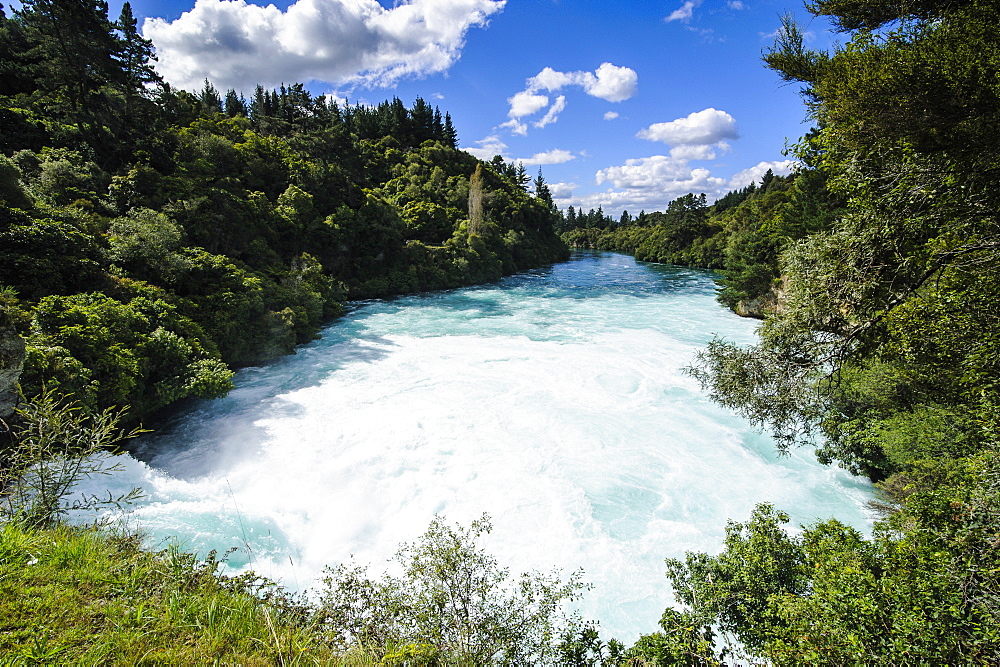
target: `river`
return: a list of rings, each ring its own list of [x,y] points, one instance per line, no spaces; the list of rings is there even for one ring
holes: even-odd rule
[[[662,560],[692,550],[718,552],[727,519],[746,520],[756,502],[768,501],[791,514],[796,525],[834,516],[867,532],[870,485],[838,469],[819,466],[809,450],[776,456],[772,441],[712,402],[682,370],[715,333],[738,343],[752,343],[756,322],[735,316],[716,303],[710,272],[649,264],[615,253],[579,253],[567,262],[479,287],[358,304],[295,354],[270,365],[241,370],[228,398],[194,404],[119,459],[125,469],[110,480],[114,491],[138,485],[148,494],[128,520],[148,533],[153,546],[174,539],[191,551],[240,547],[229,559],[233,569],[251,568],[298,590],[314,586],[325,565],[355,559],[380,571],[401,542],[415,540],[436,513],[465,524],[487,512],[495,525],[483,546],[513,571],[583,568],[593,587],[579,606],[584,617],[600,620],[602,635],[631,643],[640,633],[651,632],[671,598]]]

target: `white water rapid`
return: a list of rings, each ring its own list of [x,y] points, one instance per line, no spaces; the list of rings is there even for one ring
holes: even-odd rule
[[[485,548],[513,571],[583,568],[593,587],[579,607],[584,617],[600,620],[602,636],[632,643],[640,633],[653,632],[664,607],[672,603],[662,559],[683,556],[685,550],[719,551],[727,518],[745,521],[755,503],[767,501],[790,513],[796,525],[834,516],[865,531],[870,526],[864,508],[871,487],[840,470],[819,466],[809,450],[778,457],[770,440],[706,398],[695,381],[680,372],[715,333],[740,343],[751,343],[756,322],[734,316],[715,302],[709,273],[641,263],[624,254],[577,254],[571,261],[481,287],[360,304],[294,355],[269,366],[242,370],[228,398],[196,404],[143,442],[110,482],[116,491],[138,485],[148,494],[130,518],[159,546],[172,537],[198,553],[240,546],[229,562],[235,568],[250,567],[297,590],[315,585],[324,565],[347,561],[351,555],[380,572],[401,542],[415,540],[436,514],[466,524],[486,511],[495,524]],[[104,477],[87,485],[108,487]]]

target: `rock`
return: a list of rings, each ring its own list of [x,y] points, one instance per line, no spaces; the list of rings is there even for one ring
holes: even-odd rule
[[[749,317],[759,319],[763,319],[769,315],[779,313],[783,309],[785,300],[785,291],[783,287],[783,281],[778,281],[766,294],[747,301],[739,301],[733,310],[737,314],[743,317]]]
[[[25,341],[18,334],[11,323],[6,313],[0,308],[0,418],[6,418],[12,414],[18,400],[17,386],[22,371],[26,353]]]

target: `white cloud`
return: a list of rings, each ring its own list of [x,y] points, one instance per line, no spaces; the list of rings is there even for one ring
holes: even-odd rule
[[[515,162],[520,162],[527,166],[536,165],[563,164],[572,160],[576,157],[569,151],[562,149],[552,149],[554,150],[535,154],[529,158],[515,160]]]
[[[558,204],[560,200],[569,200],[572,196],[574,191],[578,186],[574,183],[558,182],[556,183],[549,183],[549,189],[553,198]]]
[[[572,205],[582,210],[596,209],[601,206],[607,214],[618,215],[623,210],[628,210],[634,214],[642,210],[649,212],[665,209],[670,202],[687,193],[705,193],[711,202],[728,191],[728,180],[713,175],[708,169],[691,167],[687,159],[674,156],[655,155],[649,157],[626,160],[624,164],[600,170],[595,174],[595,181],[598,185],[607,184],[611,186],[600,192],[574,197],[570,191],[554,199],[561,208]]]
[[[565,96],[560,95],[548,110],[543,118],[533,124],[537,128],[542,128],[558,120],[558,114],[566,108],[566,100]]]
[[[681,7],[672,12],[664,21],[668,22],[676,21],[687,22],[693,17],[693,10],[701,4],[701,0],[686,0]]]
[[[510,106],[508,113],[509,120],[500,126],[508,128],[515,134],[525,135],[528,127],[519,119],[539,112],[549,104],[549,97],[542,92],[553,93],[570,86],[580,87],[586,94],[612,102],[621,102],[634,96],[637,92],[638,73],[628,67],[618,66],[604,62],[593,72],[583,71],[561,72],[545,66],[536,76],[527,79],[525,89],[507,99]],[[551,104],[543,117],[534,124],[538,129],[555,122],[567,103],[565,95],[559,95]]]
[[[581,196],[574,196],[572,188],[561,189],[557,197],[553,189],[555,202],[562,208],[572,205],[581,210],[603,208],[605,213],[616,216],[624,209],[635,214],[643,209],[648,212],[665,210],[670,202],[688,193],[705,193],[710,203],[730,191],[741,189],[753,182],[759,182],[769,168],[777,175],[786,175],[793,171],[797,163],[791,160],[763,162],[737,173],[728,180],[714,175],[706,168],[693,168],[684,157],[656,155],[648,157],[626,160],[624,164],[600,170],[594,175],[597,185],[611,185],[603,191]]]
[[[297,0],[283,12],[272,5],[263,7],[240,0],[197,0],[194,7],[173,21],[149,17],[143,24],[143,35],[154,42],[159,60],[157,68],[167,81],[180,88],[198,89],[206,78],[222,89],[248,90],[258,83],[270,86],[283,82],[303,82],[314,80],[338,83],[362,83],[374,86],[390,85],[403,78],[446,71],[456,60],[464,44],[466,32],[472,27],[486,25],[490,16],[502,10],[507,0],[406,0],[387,10],[375,0]]]
[[[700,168],[692,169],[688,164],[687,160],[668,156],[656,155],[651,157],[626,160],[625,165],[611,167],[597,172],[595,178],[598,185],[608,181],[617,189],[637,190],[674,191],[680,194],[692,191],[713,192],[727,183],[724,179],[713,177],[707,169]]]
[[[539,74],[527,80],[527,90],[545,90],[551,92],[557,91],[571,84],[584,86],[585,78],[587,75],[594,76],[588,72],[573,72],[567,73],[554,70],[550,67],[545,67]]]
[[[799,162],[792,160],[784,160],[782,161],[763,161],[754,166],[739,172],[730,179],[728,187],[729,190],[739,190],[753,183],[759,182],[769,169],[776,175],[784,176],[790,174]]]
[[[531,115],[546,107],[549,103],[549,97],[529,91],[522,91],[507,99],[510,105],[510,109],[508,115],[511,118],[520,118],[527,115]]]
[[[528,128],[527,124],[521,122],[515,118],[513,118],[502,124],[499,127],[507,128],[514,134],[526,136]]]
[[[614,111],[608,111],[603,116],[604,120],[613,120],[618,118],[619,117],[619,113]]]
[[[728,148],[728,144],[722,141],[720,145],[683,145],[672,148],[670,152],[670,157],[688,160],[714,160],[717,156],[718,152],[725,152]]]
[[[496,135],[491,135],[472,143],[479,144],[475,147],[465,147],[461,149],[469,153],[482,160],[490,160],[496,155],[504,155],[507,149],[507,145]]]
[[[584,87],[586,94],[612,102],[621,102],[634,96],[637,92],[637,72],[627,67],[620,67],[606,62],[597,67],[595,80],[588,80]]]
[[[728,0],[727,5],[730,8],[736,10],[742,10],[746,7],[745,3],[740,0]]]
[[[640,131],[636,136],[653,141],[659,141],[673,146],[682,145],[700,145],[717,143],[726,139],[735,139],[739,137],[735,119],[728,113],[713,108],[709,108],[698,112],[694,112],[685,117],[668,122],[656,123]]]

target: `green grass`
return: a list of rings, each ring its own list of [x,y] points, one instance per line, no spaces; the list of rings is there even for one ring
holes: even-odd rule
[[[369,663],[363,656],[338,656],[322,642],[320,633],[310,625],[309,609],[253,577],[227,578],[218,575],[218,561],[213,555],[204,561],[174,548],[156,554],[141,549],[141,537],[62,525],[46,529],[28,529],[10,523],[0,526],[0,664],[175,665],[208,664],[275,665]]]

